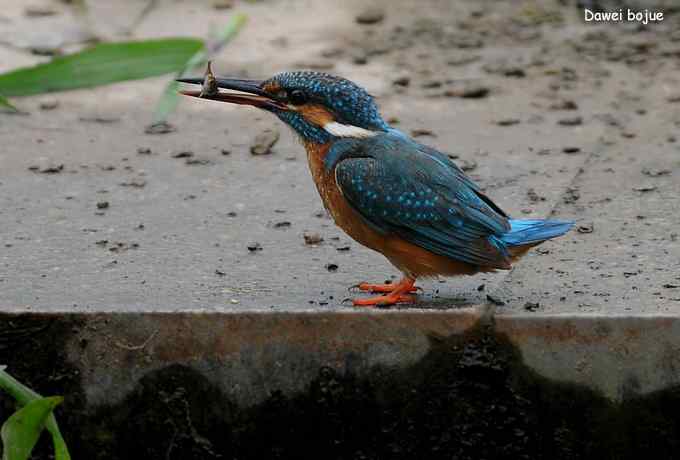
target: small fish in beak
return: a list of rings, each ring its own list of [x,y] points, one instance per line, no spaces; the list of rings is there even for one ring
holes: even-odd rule
[[[216,97],[219,93],[219,87],[216,79],[212,71],[211,66],[211,61],[208,61],[206,70],[200,94],[199,95],[200,98],[207,98],[211,99]]]
[[[198,85],[202,85],[200,91],[180,90],[180,93],[187,96],[242,105],[248,105],[274,112],[280,112],[290,110],[285,102],[278,99],[276,95],[267,93],[262,87],[263,81],[259,80],[253,80],[216,77],[212,72],[210,62],[203,79],[199,78],[179,78],[177,82]],[[229,92],[223,92],[219,89],[229,90]]]

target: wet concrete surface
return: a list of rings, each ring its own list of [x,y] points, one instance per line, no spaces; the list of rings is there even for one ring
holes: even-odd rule
[[[468,312],[405,312],[297,314],[125,314],[15,315],[0,323],[0,358],[19,379],[44,394],[64,394],[67,398],[56,414],[74,458],[131,458],[143,453],[150,458],[189,459],[222,458],[335,458],[339,459],[490,458],[635,459],[645,455],[661,459],[673,459],[678,445],[678,397],[677,318],[608,318],[599,320],[567,318],[507,317],[491,323]],[[6,396],[0,394],[0,418],[14,407]],[[47,441],[40,446],[36,458],[49,458]],[[647,360],[631,360],[629,356],[645,352]]]
[[[242,6],[251,13],[251,23],[230,47],[239,50],[217,57],[214,67],[218,73],[265,76],[290,68],[324,66],[366,85],[377,97],[386,118],[405,131],[426,134],[418,139],[452,154],[500,205],[514,216],[575,218],[580,230],[535,249],[510,273],[423,282],[424,294],[417,307],[452,308],[486,303],[489,292],[501,311],[543,310],[550,312],[675,312],[680,306],[677,230],[680,143],[673,141],[680,118],[680,108],[673,97],[677,92],[677,42],[654,41],[672,28],[674,17],[654,29],[579,24],[578,10],[543,2],[530,12],[504,4],[489,10],[464,2],[446,9],[459,28],[452,27],[438,2],[425,3],[413,20],[413,6],[405,2],[372,27],[354,23],[359,5],[336,6],[338,16],[300,25],[300,32],[283,38],[285,27],[271,24],[279,3]],[[19,105],[31,115],[3,116],[0,132],[4,142],[0,157],[1,215],[0,304],[10,311],[175,311],[330,310],[350,308],[340,302],[351,295],[346,288],[360,282],[393,279],[399,274],[379,255],[357,245],[338,230],[324,214],[307,170],[304,152],[284,126],[264,113],[199,101],[185,101],[171,120],[177,131],[157,136],[143,133],[164,78],[20,100]],[[185,4],[187,20],[176,33],[202,34],[205,23],[216,22],[215,9]],[[249,151],[257,134],[271,128],[282,132],[271,155],[253,156]],[[138,36],[158,35],[160,19],[178,12],[166,5],[139,26]],[[482,98],[450,97],[474,84],[490,92]],[[305,245],[305,232],[323,237],[319,245]],[[11,67],[15,51],[4,48],[4,67]],[[54,110],[39,110],[45,101],[59,103]],[[550,22],[554,12],[562,22]]]

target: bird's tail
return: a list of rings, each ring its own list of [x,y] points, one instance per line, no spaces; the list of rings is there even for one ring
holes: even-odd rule
[[[574,221],[552,220],[519,220],[511,219],[510,222],[511,227],[510,231],[499,237],[508,247],[510,254],[514,257],[518,257],[522,255],[530,248],[545,241],[562,235],[571,229],[574,224]]]

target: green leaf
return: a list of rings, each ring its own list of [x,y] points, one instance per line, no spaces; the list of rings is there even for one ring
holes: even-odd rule
[[[22,384],[5,371],[6,366],[0,366],[0,387],[12,396],[20,406],[24,406],[32,401],[43,398],[39,394],[26,386]],[[54,416],[51,412],[48,416],[45,426],[52,436],[53,445],[55,453],[55,460],[70,460],[71,458],[67,447]]]
[[[184,67],[189,59],[202,48],[203,42],[197,39],[181,38],[99,44],[78,53],[56,58],[49,62],[32,67],[17,69],[0,75],[0,93],[7,97],[12,96],[22,96],[96,86],[127,80],[140,79],[178,71]]]
[[[233,16],[224,28],[220,29],[218,33],[210,39],[207,45],[195,53],[185,64],[178,74],[178,78],[206,64],[209,58],[220,52],[228,42],[235,37],[247,20],[247,16],[243,14],[238,14]],[[153,119],[153,124],[165,121],[170,113],[176,108],[179,100],[178,90],[180,85],[176,82],[172,80],[165,88],[156,106]]]
[[[1,95],[0,96],[0,107],[2,107],[7,108],[13,111],[18,111],[18,109],[11,104],[6,98]]]
[[[63,401],[63,397],[57,396],[55,397],[41,398],[32,401],[16,412],[5,422],[0,430],[0,434],[3,444],[3,455],[2,460],[27,460],[40,435],[48,417],[52,412],[55,407]]]
[[[0,387],[12,396],[17,401],[20,406],[24,406],[33,400],[43,397],[37,393],[21,383],[5,371],[6,366],[2,366],[0,369]]]
[[[178,104],[179,98],[177,91],[179,90],[179,84],[173,80],[167,84],[159,100],[156,105],[154,112],[153,120],[152,124],[157,124],[166,121],[168,115],[174,111]]]

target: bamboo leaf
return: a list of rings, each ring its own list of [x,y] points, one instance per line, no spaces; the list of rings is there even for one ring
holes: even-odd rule
[[[0,93],[6,97],[15,96],[24,96],[49,92],[90,87],[128,80],[140,79],[179,71],[203,46],[203,42],[197,39],[181,38],[98,44],[83,51],[62,57],[58,57],[47,63],[31,67],[17,69],[0,75]]]
[[[18,111],[18,109],[11,104],[6,98],[1,95],[0,96],[0,107],[3,107],[9,109],[13,111]]]
[[[48,417],[52,412],[55,407],[64,400],[61,396],[36,399],[30,402],[14,414],[5,422],[0,430],[0,435],[3,445],[3,460],[27,460],[38,439]]]
[[[223,49],[228,42],[235,37],[247,20],[247,16],[243,14],[237,14],[231,18],[224,28],[220,29],[209,41],[207,45],[195,53],[185,64],[178,74],[178,78],[194,70],[195,68],[204,66],[210,58]],[[173,79],[165,88],[156,106],[154,114],[153,123],[160,123],[166,120],[168,116],[176,107],[179,100],[178,92],[179,86]]]
[[[13,397],[20,406],[24,406],[34,400],[43,398],[39,394],[21,383],[5,371],[6,366],[0,366],[0,387]],[[55,453],[55,460],[70,460],[71,458],[67,447],[54,416],[51,412],[47,418],[45,425],[52,437],[53,445]]]

